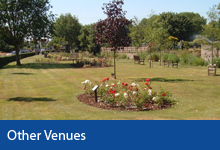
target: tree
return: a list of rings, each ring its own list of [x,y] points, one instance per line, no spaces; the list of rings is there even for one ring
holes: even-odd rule
[[[179,13],[179,15],[182,15],[189,18],[192,23],[192,24],[191,28],[192,27],[189,31],[188,29],[189,34],[189,38],[188,36],[185,40],[194,40],[196,35],[200,34],[200,33],[203,29],[203,25],[206,25],[207,19],[206,19],[202,16],[200,16],[200,14],[192,12],[182,12],[184,13]]]
[[[208,40],[199,40],[201,41],[205,44],[207,44],[207,41],[210,45],[211,43],[212,58],[211,56],[212,60],[211,61],[213,65],[214,61],[213,63],[214,51],[214,47],[219,47],[220,33],[220,29],[219,20],[220,16],[219,15],[218,7],[219,6],[215,5],[207,12],[208,18],[209,23],[208,24],[203,26],[203,33],[202,31],[203,38],[205,38]]]
[[[202,26],[206,24],[206,20],[203,16],[202,18],[198,13],[185,12],[181,13],[164,12],[165,13],[160,14],[158,21],[158,22],[162,23],[163,27],[163,28],[168,30],[170,35],[176,37],[180,40],[193,40],[191,39],[196,37],[194,36],[202,31]]]
[[[5,41],[9,44],[14,45],[16,51],[16,55],[17,65],[21,65],[19,55],[19,47],[23,42],[25,38],[29,38],[32,36],[40,37],[45,36],[49,36],[50,32],[52,29],[54,19],[54,15],[50,12],[49,11],[52,7],[49,2],[49,0],[0,0],[0,19],[1,17],[0,26],[0,34],[1,34],[6,38]]]
[[[132,41],[132,46],[136,47],[136,49],[137,49],[142,46],[143,40],[144,42],[145,34],[144,29],[145,29],[140,23],[137,17],[134,17],[134,18],[132,22],[132,26],[130,28],[130,32],[129,36],[131,37]],[[141,59],[143,59],[142,57]]]
[[[76,47],[78,48],[80,47],[80,43],[78,39],[79,34],[80,36],[81,24],[79,22],[77,17],[75,16],[73,16],[69,13],[65,14],[66,15],[61,14],[60,17],[56,20],[55,27],[55,36],[57,37],[61,37],[65,39],[68,42],[66,47],[66,51],[69,52],[70,52],[70,46]]]
[[[168,39],[170,35],[169,36],[168,30],[161,27],[157,27],[159,28],[155,28],[151,31],[154,33],[150,35],[154,35],[151,37],[151,39],[155,44],[156,42],[156,45],[158,49],[160,52],[160,65],[161,67],[162,55],[162,50],[163,50],[167,47]]]
[[[124,1],[122,0],[113,0],[113,1],[109,3],[105,3],[103,8],[105,14],[107,15],[107,19],[103,20],[101,20],[95,25],[96,29],[96,43],[102,45],[108,44],[113,48],[114,54],[114,76],[116,80],[116,71],[115,54],[118,48],[120,47],[129,46],[131,42],[131,38],[128,36],[129,32],[128,26],[133,22],[131,21],[130,21],[125,18],[126,12],[122,10],[122,6],[124,5]]]
[[[80,29],[80,34],[78,38],[79,38],[80,44],[81,49],[84,51],[89,51],[91,53],[95,54],[100,52],[100,46],[96,44],[95,33],[95,31],[94,24],[89,24],[91,25],[87,25],[83,26],[81,30]]]

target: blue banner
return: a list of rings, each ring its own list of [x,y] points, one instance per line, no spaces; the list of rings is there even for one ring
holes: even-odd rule
[[[185,149],[219,149],[220,121],[0,121],[1,126],[0,133],[0,145],[1,149],[13,150],[18,149],[27,150],[62,149],[66,150],[71,149],[86,149],[104,150],[117,149],[160,149],[178,150]]]

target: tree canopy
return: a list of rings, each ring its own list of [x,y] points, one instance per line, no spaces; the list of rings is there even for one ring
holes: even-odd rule
[[[52,7],[49,2],[48,0],[0,0],[0,19],[1,17],[0,26],[0,34],[4,35],[6,43],[14,45],[16,51],[17,65],[20,65],[19,52],[19,46],[23,44],[24,38],[37,37],[44,37],[49,36],[49,35],[53,29],[52,27],[53,25],[54,15],[50,12],[49,11]]]
[[[66,15],[61,14],[59,18],[58,17],[55,23],[55,36],[57,37],[61,37],[65,39],[68,42],[67,47],[68,45],[67,52],[71,51],[70,50],[70,46],[75,47],[79,47],[80,45],[80,43],[78,37],[80,35],[81,25],[79,22],[78,18],[76,16],[72,16],[70,13],[64,14]]]

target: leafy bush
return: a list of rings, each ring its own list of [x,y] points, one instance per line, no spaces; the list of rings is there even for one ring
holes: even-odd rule
[[[140,110],[147,109],[151,109],[152,106],[147,105],[152,102],[155,106],[161,107],[168,103],[174,104],[174,102],[171,97],[172,97],[172,94],[168,91],[166,91],[162,89],[158,92],[154,91],[151,86],[152,81],[151,83],[150,79],[146,79],[146,81],[141,83],[141,85],[134,83],[133,82],[130,86],[128,83],[121,82],[123,83],[119,82],[121,81],[112,83],[109,82],[109,78],[107,78],[103,80],[94,84],[93,84],[88,80],[87,80],[81,83],[84,84],[84,88],[83,88],[86,94],[94,94],[93,90],[92,92],[92,87],[94,87],[94,85],[98,85],[99,87],[97,91],[98,91],[98,95],[100,96],[100,101],[102,101],[105,103],[110,104],[114,106],[119,106],[124,108],[127,106],[133,106],[139,108]]]
[[[191,58],[191,59],[189,63],[190,65],[197,66],[204,66],[205,64],[205,60],[204,59],[200,57],[194,57],[196,56],[192,57]]]
[[[107,58],[114,58],[114,52],[105,52],[101,54],[102,57]],[[119,55],[117,52],[115,55],[116,58],[120,56]]]
[[[147,52],[140,52],[136,54],[140,57],[140,59],[146,60],[145,59],[147,58],[148,54]]]
[[[175,63],[179,63],[180,59],[176,54],[170,54],[168,60],[170,60],[174,62]]]
[[[119,55],[119,59],[128,59],[128,56],[125,54],[121,54],[123,55]]]
[[[160,55],[159,54],[155,52],[156,53],[152,53],[149,59],[155,61],[159,61],[160,59]]]
[[[218,57],[219,58],[214,58],[213,61],[214,65],[215,64],[217,60],[218,62],[217,67],[220,68],[220,58]]]
[[[190,59],[193,57],[192,54],[185,52],[181,54],[180,59],[180,60],[182,64],[186,64],[189,63]]]
[[[164,53],[162,57],[164,61],[165,60],[168,60],[169,56],[169,54],[165,53]]]

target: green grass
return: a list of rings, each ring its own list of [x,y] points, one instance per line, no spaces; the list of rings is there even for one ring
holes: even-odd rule
[[[83,85],[80,83],[88,78],[91,82],[99,81],[107,77],[110,77],[113,72],[113,67],[107,68],[94,68],[80,69],[72,68],[69,64],[72,62],[63,62],[56,64],[45,64],[35,63],[35,59],[44,56],[35,56],[21,60],[22,66],[16,66],[15,63],[11,63],[0,70],[0,119],[3,120],[165,120],[172,120],[170,119],[179,120],[216,120],[220,119],[220,96],[219,92],[220,86],[220,70],[217,71],[218,76],[207,76],[207,67],[199,67],[181,66],[178,68],[171,68],[160,66],[155,62],[153,68],[149,68],[149,64],[143,65],[134,64],[132,60],[117,60],[117,79],[130,83],[135,82],[141,84],[140,81],[143,79],[149,78],[153,80],[152,87],[158,90],[161,86],[165,89],[171,91],[178,104],[170,109],[164,110],[135,112],[104,110],[88,106],[78,101],[77,95],[83,94]],[[114,81],[111,77],[110,81]]]

